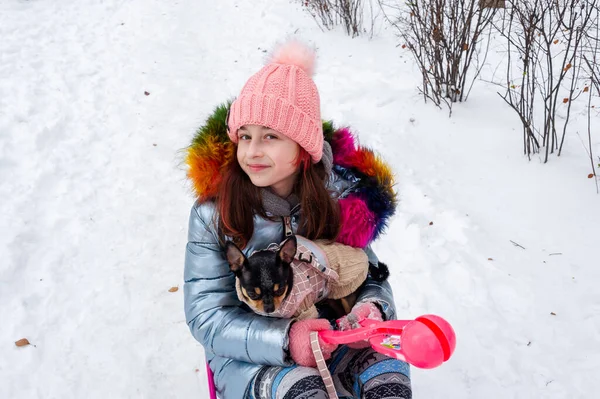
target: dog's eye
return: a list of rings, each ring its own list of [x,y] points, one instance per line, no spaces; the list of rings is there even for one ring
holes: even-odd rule
[[[249,291],[247,291],[247,295],[250,299],[254,300],[258,300],[260,297],[261,296],[254,291],[252,290]]]
[[[279,296],[283,295],[286,289],[286,287],[284,284],[283,286],[275,287],[278,288],[274,290],[274,296]]]

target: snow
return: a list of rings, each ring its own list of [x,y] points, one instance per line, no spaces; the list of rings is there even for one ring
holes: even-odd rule
[[[489,84],[477,82],[468,102],[456,105],[452,116],[423,102],[415,87],[420,79],[408,53],[397,48],[392,32],[381,29],[373,40],[347,38],[341,29],[323,33],[295,2],[280,0],[198,2],[192,1],[125,0],[54,2],[14,0],[0,3],[0,316],[0,398],[185,398],[208,397],[202,347],[193,339],[185,324],[181,287],[187,220],[193,197],[185,179],[182,152],[198,126],[217,104],[236,95],[247,78],[263,64],[266,50],[287,37],[296,36],[318,46],[316,83],[320,89],[323,116],[353,127],[364,144],[373,147],[392,163],[401,205],[385,236],[374,245],[379,257],[390,265],[398,312],[402,319],[435,312],[450,321],[457,332],[457,349],[449,362],[434,370],[412,369],[414,398],[593,398],[600,359],[600,284],[598,233],[600,214],[595,186],[576,129],[584,135],[584,125],[575,125],[561,156],[544,165],[536,155],[530,162],[522,155],[520,123]],[[13,342],[26,337],[33,345],[17,348]]]

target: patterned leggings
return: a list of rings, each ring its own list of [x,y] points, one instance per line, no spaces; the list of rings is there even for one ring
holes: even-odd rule
[[[352,349],[342,345],[332,356],[328,363],[339,398],[390,399],[411,399],[412,395],[409,368],[407,363],[382,355],[370,348],[362,349]],[[268,366],[261,369],[250,384],[245,399],[328,399],[325,387],[317,368],[293,366],[289,367],[272,367]]]

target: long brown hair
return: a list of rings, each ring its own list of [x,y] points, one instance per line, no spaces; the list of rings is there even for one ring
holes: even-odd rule
[[[254,232],[254,215],[267,218],[261,199],[260,188],[254,185],[234,157],[224,171],[216,200],[218,215],[218,231],[221,239],[229,235],[237,245],[244,249]],[[340,212],[337,202],[333,200],[326,187],[327,176],[326,171],[322,163],[313,164],[310,155],[301,147],[296,163],[299,168],[298,177],[293,189],[295,194],[299,197],[301,208],[301,217],[299,225],[299,232],[308,239],[324,239],[333,241],[339,233],[340,227]]]

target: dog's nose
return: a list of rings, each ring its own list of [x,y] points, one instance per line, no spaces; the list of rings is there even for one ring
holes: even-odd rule
[[[270,313],[274,312],[275,308],[274,304],[272,303],[264,303],[264,310],[266,313]]]

